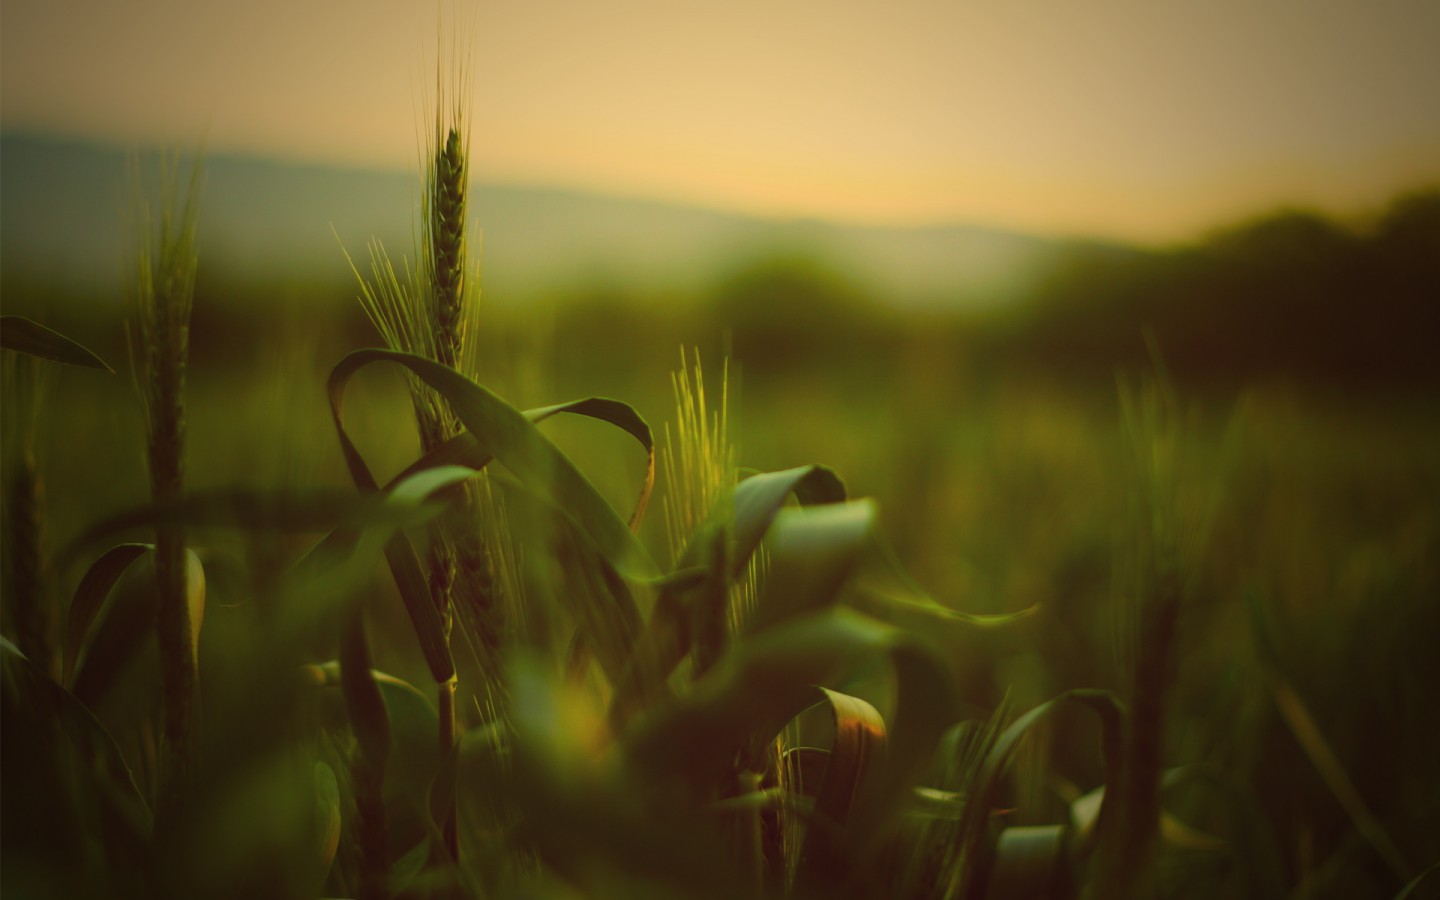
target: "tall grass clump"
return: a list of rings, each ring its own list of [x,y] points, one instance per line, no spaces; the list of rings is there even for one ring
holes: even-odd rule
[[[139,162],[133,165],[139,235],[127,326],[132,365],[145,416],[151,492],[156,504],[178,503],[184,488],[186,427],[185,389],[189,350],[189,333],[197,266],[196,226],[199,208],[201,168],[198,161],[192,164],[188,180],[182,180],[177,160],[163,160],[160,167],[160,212],[157,220],[144,198]],[[184,801],[193,766],[194,733],[199,699],[195,636],[198,622],[192,622],[187,593],[186,537],[182,525],[172,522],[156,526],[155,566],[158,591],[156,621],[165,709],[158,809],[162,819]]]

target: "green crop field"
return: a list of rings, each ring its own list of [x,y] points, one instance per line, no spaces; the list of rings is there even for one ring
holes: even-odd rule
[[[348,247],[354,284],[248,308],[206,277],[201,163],[135,179],[153,214],[134,228],[127,312],[27,304],[26,282],[7,276],[4,319],[3,890],[6,897],[381,897],[1420,898],[1440,891],[1440,411],[1434,345],[1440,330],[1440,193],[1416,192],[1361,228],[1298,213],[1257,220],[1163,252],[1071,246],[1022,304],[999,311],[894,310],[818,262],[778,251],[718,280],[694,306],[597,294],[567,305],[496,306],[482,300],[463,109],[440,103],[428,146],[415,248]]]

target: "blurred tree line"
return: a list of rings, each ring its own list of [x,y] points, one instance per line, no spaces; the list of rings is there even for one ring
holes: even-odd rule
[[[1140,332],[1153,332],[1176,374],[1218,381],[1280,374],[1350,384],[1434,383],[1440,373],[1436,351],[1440,333],[1440,189],[1401,196],[1368,228],[1352,229],[1311,211],[1282,211],[1212,233],[1198,242],[1166,250],[1123,252],[1074,246],[1054,265],[1015,326],[1004,348],[1040,365],[1065,369],[1083,368],[1106,360],[1129,361],[1142,352]]]
[[[1025,300],[997,313],[925,310],[901,316],[887,310],[886,300],[817,261],[792,252],[754,261],[717,283],[709,302],[706,328],[731,330],[736,357],[750,369],[790,368],[837,352],[852,360],[887,356],[920,342],[944,343],[978,369],[1013,369],[1110,380],[1115,367],[1144,362],[1147,335],[1153,335],[1175,375],[1192,383],[1224,384],[1280,376],[1331,386],[1430,389],[1440,378],[1440,192],[1440,188],[1400,195],[1373,221],[1355,228],[1311,211],[1287,210],[1255,218],[1178,246],[1150,249],[1074,241],[1059,248]]]

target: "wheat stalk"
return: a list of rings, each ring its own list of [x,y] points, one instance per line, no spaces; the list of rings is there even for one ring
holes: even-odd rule
[[[438,61],[434,129],[425,151],[419,263],[414,271],[404,264],[398,272],[378,241],[370,246],[371,280],[361,277],[352,259],[351,266],[361,284],[361,304],[389,347],[429,358],[473,377],[477,368],[474,338],[478,316],[478,278],[471,277],[467,237],[468,144],[463,125],[464,91],[458,91],[451,106],[445,101],[445,62]],[[461,514],[436,523],[429,531],[428,591],[443,620],[447,642],[453,627],[457,576],[463,577],[466,596],[474,600],[483,620],[493,608],[493,578],[473,520],[477,505],[474,493],[467,493]],[[428,453],[459,433],[460,424],[444,400],[412,375],[408,379],[421,450]],[[456,741],[455,680],[438,685],[439,743],[442,758],[452,752]],[[453,804],[443,828],[451,856],[458,859],[456,812]],[[465,81],[465,66],[457,64],[453,76],[462,86]],[[481,634],[495,633],[493,625]]]
[[[147,452],[153,498],[158,502],[174,501],[183,491],[186,420],[184,396],[197,259],[195,239],[201,169],[198,161],[192,166],[189,182],[182,187],[176,161],[161,160],[162,204],[159,222],[155,224],[140,194],[141,184],[138,162],[133,165],[132,178],[137,194],[137,216],[141,230],[127,327],[132,363],[147,425]],[[180,525],[157,526],[156,573],[158,590],[157,629],[165,707],[159,811],[165,819],[184,802],[193,765],[192,738],[198,698],[196,662],[188,602],[184,531]]]
[[[37,459],[37,411],[43,405],[46,381],[42,364],[33,356],[6,353],[4,365],[5,401],[3,407],[5,432],[4,465],[4,560],[0,570],[3,575],[6,624],[29,660],[43,671],[58,675],[53,613],[49,592],[50,580],[44,548],[44,482]]]

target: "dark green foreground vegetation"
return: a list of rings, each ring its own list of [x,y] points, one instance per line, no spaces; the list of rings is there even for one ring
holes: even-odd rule
[[[1440,859],[1440,654],[1440,427],[1434,350],[1440,282],[1440,196],[1419,194],[1357,232],[1302,213],[1273,217],[1170,252],[1075,248],[1025,308],[981,321],[929,312],[898,318],[850,282],[797,257],[761,262],[717,286],[700,314],[592,300],[553,314],[549,324],[481,319],[477,383],[419,357],[351,350],[380,343],[352,303],[248,316],[199,275],[191,356],[185,493],[151,502],[144,427],[127,374],[119,321],[46,319],[96,349],[121,375],[6,354],[2,889],[6,896],[1074,897],[1394,897]],[[183,792],[166,797],[166,688],[154,635],[156,531],[184,531],[199,688]],[[443,528],[460,528],[483,549],[478,567],[457,569],[452,631],[427,614],[429,561]],[[437,389],[459,424],[449,452],[418,444],[405,382],[382,370],[405,367]],[[437,696],[455,672],[455,752],[437,750]],[[707,379],[689,364],[667,385],[682,340],[703,346]],[[358,458],[387,490],[358,499]],[[733,358],[727,418],[721,410],[721,349]],[[1141,335],[1150,333],[1165,362],[1157,373]],[[622,402],[549,404],[598,393]],[[38,353],[75,353],[39,335]],[[6,347],[30,333],[7,321]]]

